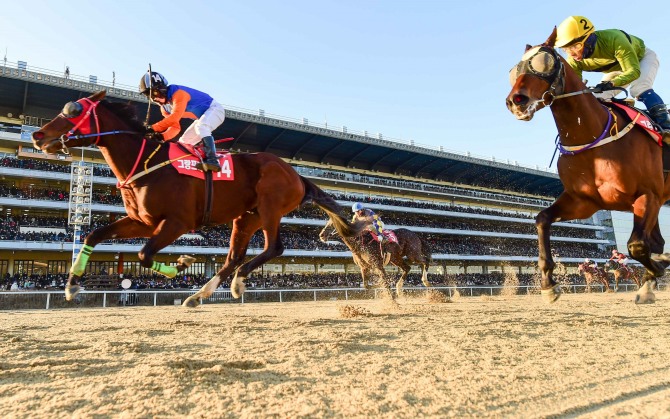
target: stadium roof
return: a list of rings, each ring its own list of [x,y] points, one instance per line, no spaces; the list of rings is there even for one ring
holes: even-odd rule
[[[262,111],[254,112],[227,108],[226,121],[214,133],[216,137],[232,137],[236,138],[227,147],[249,152],[266,151],[284,158],[378,172],[382,174],[395,174],[544,196],[558,196],[563,189],[557,174],[518,165],[479,158],[416,145],[411,142],[390,141],[379,136],[350,132],[344,127],[330,128],[305,121],[267,115]],[[66,102],[87,96],[99,90],[107,90],[111,100],[129,100],[137,105],[139,115],[146,114],[146,102],[134,89],[99,85],[97,81],[73,78],[65,79],[61,75],[12,67],[0,67],[0,117],[8,114],[50,118],[54,117]],[[161,116],[155,108],[152,112],[154,121]]]

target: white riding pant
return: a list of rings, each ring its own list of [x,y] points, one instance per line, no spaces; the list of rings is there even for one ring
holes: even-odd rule
[[[213,100],[208,110],[198,119],[191,124],[185,131],[178,141],[184,143],[191,145],[195,145],[200,142],[202,138],[212,135],[212,131],[221,125],[225,119],[225,109],[222,105]]]
[[[653,88],[653,84],[657,75],[657,72],[660,64],[656,54],[653,50],[646,48],[645,53],[640,62],[640,74],[639,78],[624,86],[619,86],[628,90],[631,97],[636,98],[642,93]],[[612,98],[621,92],[614,90],[616,91],[606,91],[602,93],[594,94],[599,98],[607,100]],[[602,79],[603,82],[611,80],[622,73],[621,71],[614,71],[612,72],[605,73]]]

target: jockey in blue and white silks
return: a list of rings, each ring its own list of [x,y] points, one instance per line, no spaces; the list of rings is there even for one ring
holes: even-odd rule
[[[352,205],[352,211],[354,214],[352,218],[352,222],[359,221],[367,221],[367,229],[376,233],[380,243],[382,243],[384,239],[383,233],[384,225],[380,217],[371,210],[364,207],[362,203],[356,203]]]

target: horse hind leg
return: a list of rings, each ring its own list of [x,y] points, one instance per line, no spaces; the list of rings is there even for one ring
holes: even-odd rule
[[[244,293],[245,289],[244,281],[251,272],[268,261],[283,254],[284,249],[279,232],[279,227],[281,218],[275,218],[276,214],[269,219],[262,221],[265,243],[263,251],[250,260],[239,267],[231,284],[231,292],[235,298],[239,298]]]
[[[429,265],[426,263],[427,264],[422,264],[422,273],[421,280],[425,287],[430,288],[428,287],[432,287],[432,286],[428,280],[428,269]]]
[[[256,213],[245,213],[244,215],[234,220],[233,225],[230,242],[230,249],[225,262],[221,269],[197,292],[185,300],[182,306],[192,308],[199,306],[202,299],[208,298],[216,291],[223,279],[226,279],[236,268],[242,264],[246,255],[249,243],[253,235],[260,225],[260,219]],[[243,282],[235,284],[231,283],[231,293],[234,298],[239,298],[245,291]]]

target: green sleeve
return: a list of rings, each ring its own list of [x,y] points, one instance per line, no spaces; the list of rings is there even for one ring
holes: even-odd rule
[[[624,86],[639,78],[640,74],[640,65],[638,57],[632,44],[628,40],[622,32],[620,35],[613,37],[613,42],[614,56],[618,62],[622,70],[622,74],[619,75],[610,81],[616,86]]]

